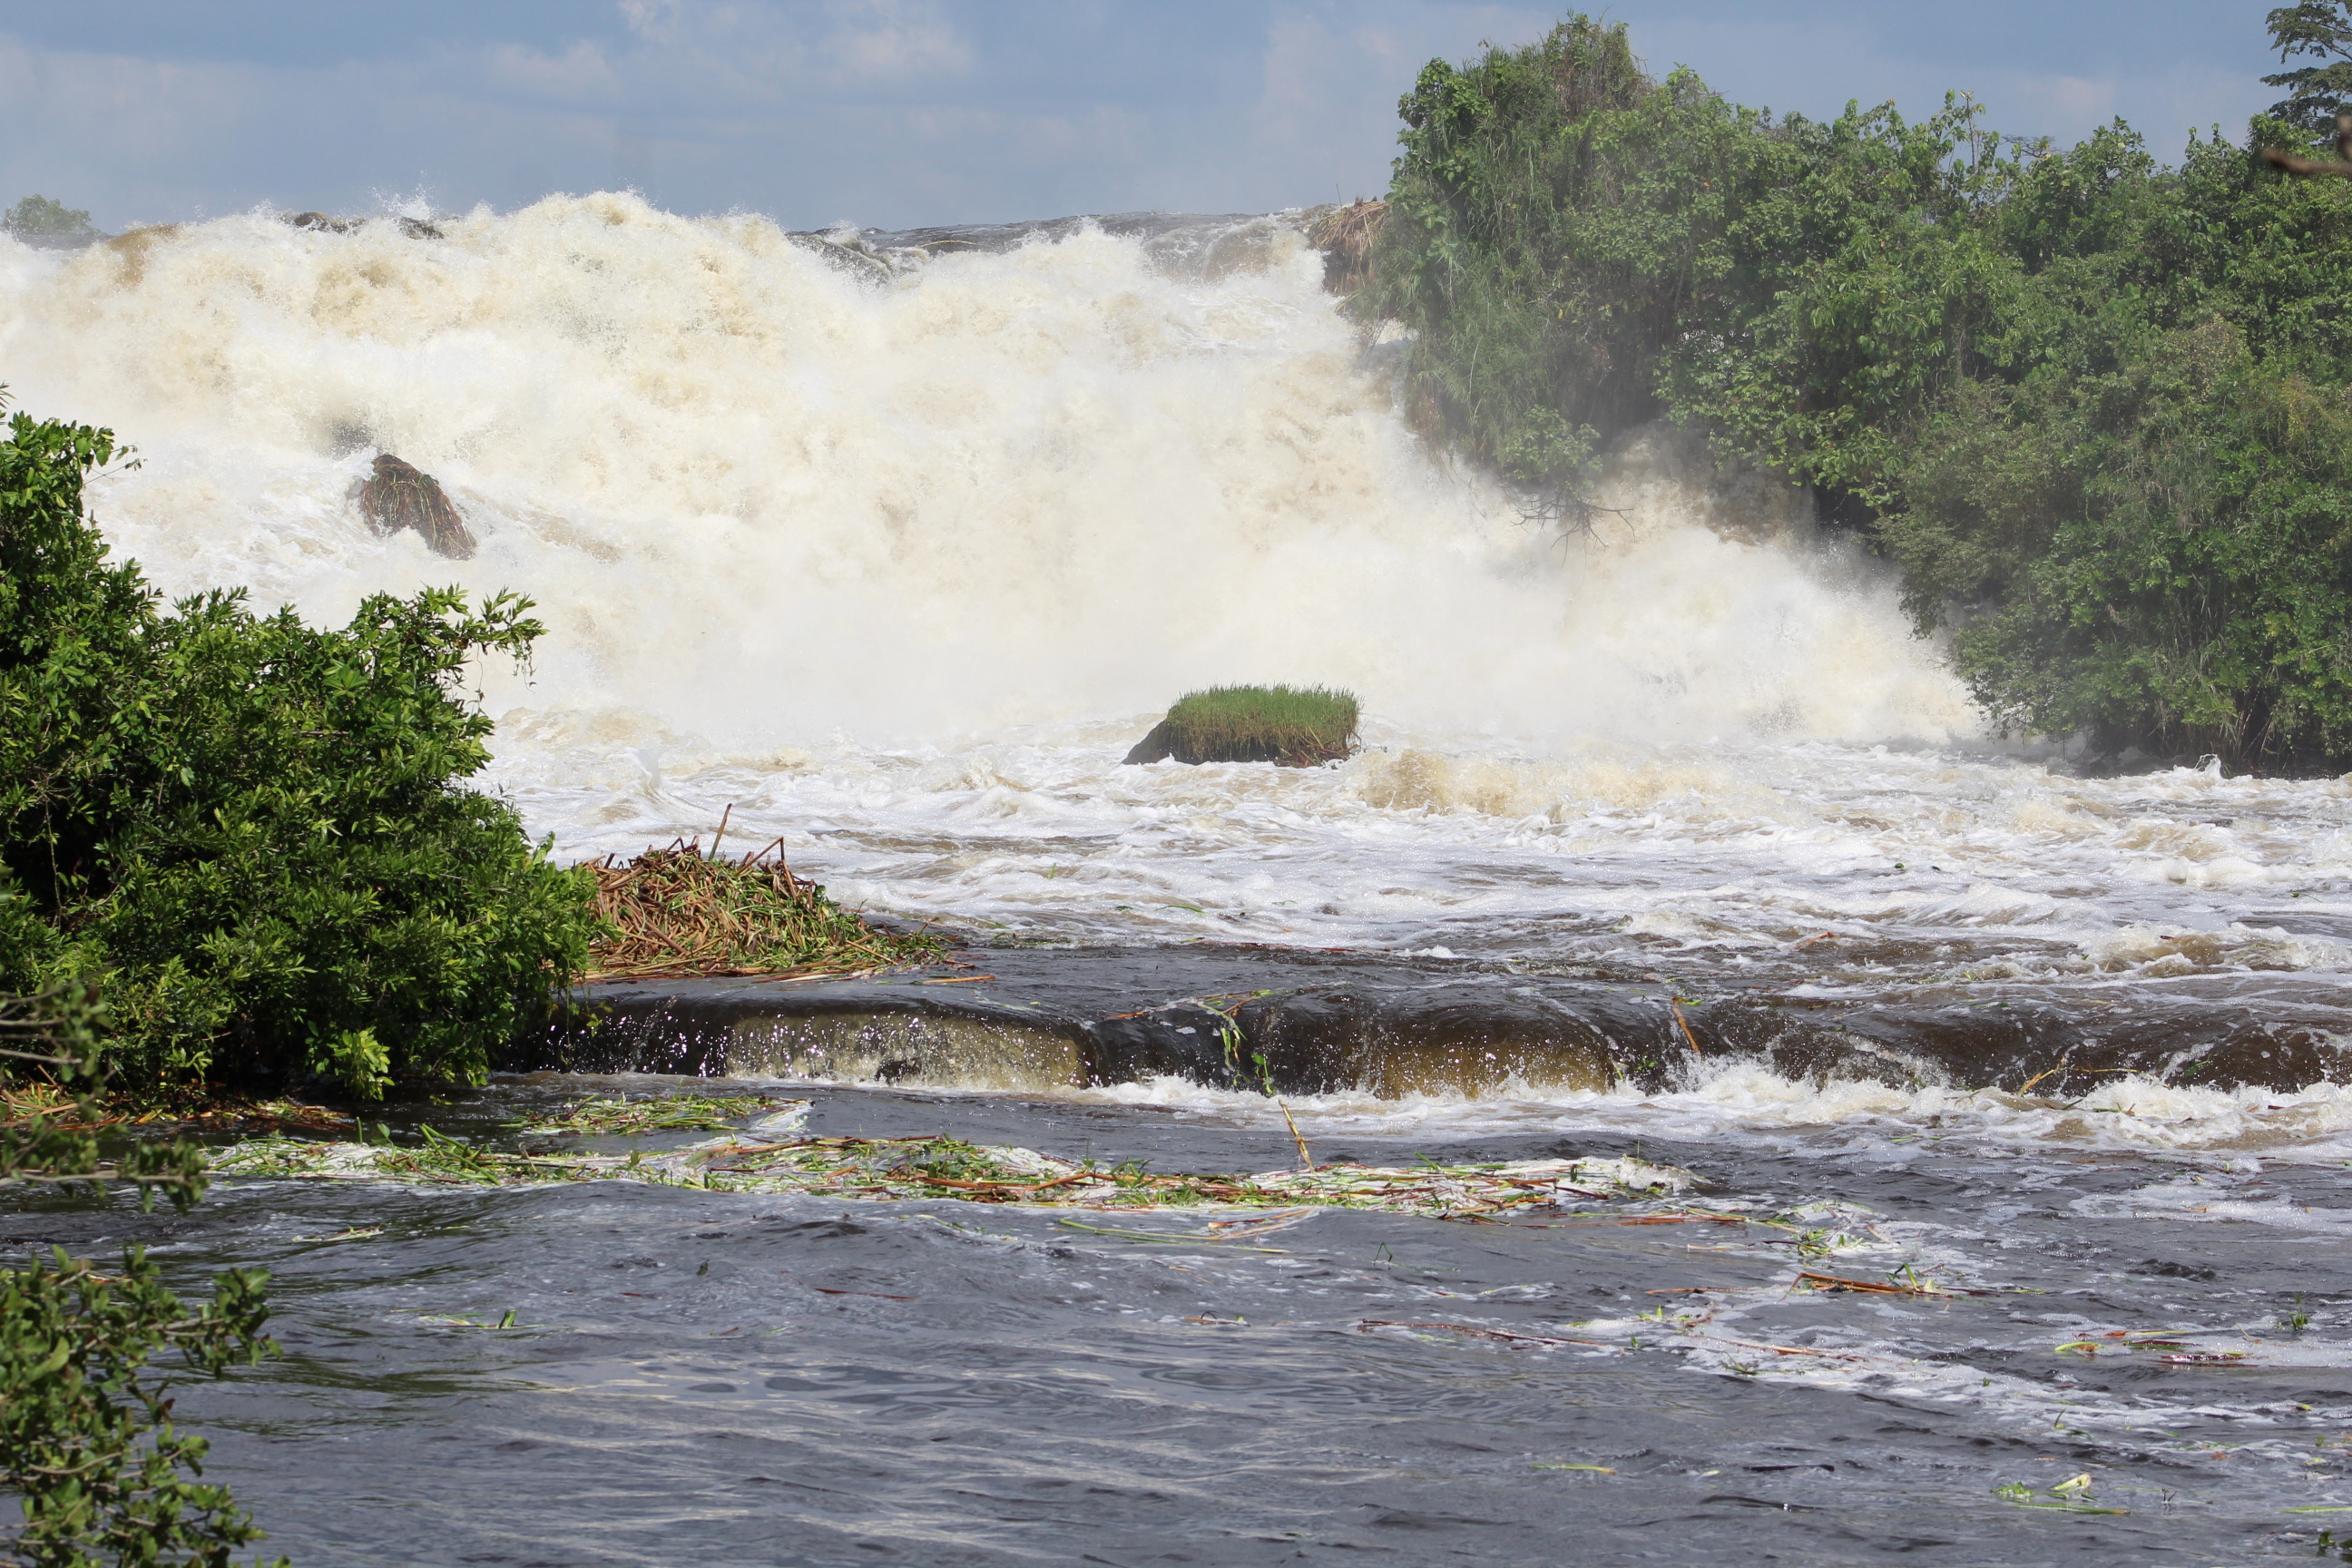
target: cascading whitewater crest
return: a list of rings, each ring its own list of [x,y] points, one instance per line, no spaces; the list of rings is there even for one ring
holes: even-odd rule
[[[1403,430],[1295,231],[1255,247],[1264,261],[1203,279],[1171,276],[1139,241],[1086,232],[993,255],[950,256],[889,284],[840,270],[761,217],[677,218],[628,195],[602,195],[444,222],[437,241],[377,224],[338,234],[254,216],[132,235],[65,260],[9,247],[0,292],[6,370],[24,405],[110,425],[141,447],[146,466],[100,485],[95,502],[110,534],[173,591],[230,581],[332,616],[366,591],[456,580],[532,593],[551,627],[530,696],[492,686],[494,705],[642,714],[648,740],[667,728],[746,744],[807,742],[835,730],[903,742],[1139,713],[1216,679],[1322,679],[1360,689],[1375,717],[1437,734],[1502,734],[1538,747],[1580,733],[1695,738],[1725,730],[1864,740],[1949,735],[1970,717],[1931,649],[1908,639],[1888,594],[1792,538],[1750,543],[1675,518],[1658,500],[1596,541],[1559,543],[1522,523],[1506,499],[1433,464]],[[462,566],[371,535],[344,499],[376,451],[395,452],[448,485],[482,542]]]
[[[1801,494],[1756,475],[1726,478],[1688,438],[1651,430],[1616,452],[1589,536],[1564,538],[1526,523],[1511,497],[1423,448],[1397,415],[1381,350],[1341,317],[1292,217],[972,230],[945,255],[815,244],[753,216],[688,220],[604,194],[415,226],[297,228],[265,214],[133,234],[70,256],[0,243],[0,365],[23,407],[111,425],[143,456],[92,489],[100,525],[169,592],[237,583],[319,620],[341,619],[365,593],[446,584],[530,593],[551,627],[530,675],[482,672],[500,751],[493,779],[566,857],[623,855],[731,822],[867,909],[1045,938],[1365,946],[1776,981],[1852,998],[2000,983],[2054,996],[2161,976],[2168,1018],[2237,1008],[2202,1037],[2250,1041],[2244,974],[2275,970],[2261,1028],[2297,1017],[2276,1071],[2299,1082],[2321,1058],[2345,952],[2315,897],[2352,870],[2352,796],[2343,785],[2174,773],[2094,781],[1969,747],[1978,720],[1933,646],[1912,638],[1884,573],[1812,531]],[[1329,769],[1120,767],[1126,752],[1181,691],[1231,682],[1334,685],[1364,699],[1363,752]],[[479,546],[462,562],[373,529],[349,497],[386,451],[440,480]]]

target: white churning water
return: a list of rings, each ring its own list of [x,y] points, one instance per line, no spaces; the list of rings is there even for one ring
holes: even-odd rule
[[[616,195],[447,223],[444,242],[412,240],[388,224],[341,236],[251,216],[134,236],[59,265],[11,247],[5,366],[24,406],[108,422],[142,447],[147,467],[100,487],[96,504],[111,534],[171,589],[236,581],[321,616],[343,615],[362,592],[450,580],[531,592],[551,627],[537,689],[498,695],[653,744],[682,731],[743,745],[817,743],[840,730],[875,744],[995,741],[1015,727],[1139,719],[1192,684],[1286,678],[1351,684],[1381,719],[1422,731],[1542,743],[1585,733],[1696,739],[1722,731],[1867,740],[1943,737],[1969,718],[1930,651],[1907,645],[1890,601],[1787,546],[1739,542],[1675,521],[1670,500],[1609,547],[1564,552],[1493,497],[1434,467],[1402,426],[1296,234],[1276,229],[1249,265],[1203,281],[1168,277],[1139,241],[1089,234],[997,255],[950,257],[887,289],[836,268],[761,218],[681,220]],[[373,536],[343,501],[375,449],[393,450],[443,479],[485,542],[463,567]]]
[[[1399,418],[1381,364],[1319,287],[1320,260],[1282,219],[1239,223],[1202,258],[1089,229],[992,254],[950,254],[895,279],[839,266],[758,216],[685,219],[606,194],[446,221],[441,239],[297,229],[264,214],[150,231],[64,258],[0,242],[0,369],[22,408],[111,425],[144,460],[98,483],[91,502],[109,535],[172,593],[231,583],[335,620],[367,593],[447,583],[530,593],[549,627],[532,679],[487,671],[487,706],[502,719],[495,781],[572,856],[709,831],[730,803],[735,844],[782,836],[794,861],[873,909],[1045,935],[1380,944],[1465,953],[1633,950],[1695,970],[1801,952],[1825,991],[1873,980],[1840,961],[1842,942],[1899,942],[1911,979],[2112,981],[2341,968],[2352,863],[2352,796],[2342,783],[2228,780],[2199,771],[2084,781],[1989,747],[1937,647],[1912,637],[1882,568],[1810,532],[1785,494],[1709,490],[1661,439],[1625,453],[1612,481],[1623,511],[1570,542],[1528,526],[1506,497],[1433,459]],[[1333,770],[1118,765],[1123,752],[1181,690],[1234,679],[1334,683],[1362,694],[1370,751]],[[439,476],[482,542],[468,563],[372,534],[345,498],[379,449]]]

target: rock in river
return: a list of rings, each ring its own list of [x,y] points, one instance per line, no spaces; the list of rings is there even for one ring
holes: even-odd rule
[[[373,476],[358,487],[356,497],[361,512],[378,533],[388,535],[404,527],[415,529],[436,554],[457,559],[471,558],[476,546],[460,515],[433,478],[388,452],[374,458]]]

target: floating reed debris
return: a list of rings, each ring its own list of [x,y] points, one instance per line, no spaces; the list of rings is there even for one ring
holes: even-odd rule
[[[1360,708],[1354,694],[1323,688],[1276,687],[1219,687],[1185,694],[1124,760],[1129,764],[1150,763],[1168,758],[1190,764],[1221,762],[1265,762],[1304,768],[1347,758],[1357,746]]]
[[[864,974],[937,957],[944,944],[935,936],[884,932],[827,899],[822,887],[793,876],[781,853],[781,839],[736,861],[704,853],[698,843],[681,840],[616,865],[611,858],[587,866],[597,883],[598,911],[606,930],[591,947],[591,979],[640,979],[756,975],[772,977]]]
[[[68,1132],[95,1132],[127,1121],[125,1114],[109,1112],[97,1101],[75,1096],[51,1080],[36,1079],[16,1085],[0,1077],[0,1130],[52,1130]]]
[[[350,1114],[286,1098],[255,1100],[231,1097],[213,1100],[195,1110],[165,1110],[126,1097],[79,1100],[48,1079],[32,1079],[0,1087],[0,1131],[42,1124],[68,1132],[98,1131],[126,1126],[148,1134],[170,1131],[257,1134],[284,1131],[335,1132],[352,1131],[358,1125]]]
[[[523,1133],[633,1137],[659,1132],[722,1131],[749,1117],[795,1110],[804,1112],[808,1102],[757,1094],[734,1095],[663,1095],[634,1100],[622,1096],[596,1097],[564,1106],[560,1111],[514,1125]]]
[[[461,517],[434,478],[388,452],[374,458],[373,477],[357,487],[356,500],[362,515],[378,533],[387,535],[404,528],[415,529],[436,554],[457,559],[470,559],[477,547]]]
[[[1391,1168],[1343,1164],[1252,1174],[1149,1173],[1133,1162],[1112,1165],[1065,1160],[1018,1147],[973,1145],[952,1138],[760,1137],[757,1127],[678,1149],[624,1155],[589,1152],[509,1152],[421,1131],[422,1143],[409,1145],[269,1138],[242,1143],[215,1155],[213,1169],[225,1174],[410,1181],[491,1185],[618,1180],[735,1193],[795,1193],[874,1200],[941,1198],[1118,1211],[1209,1207],[1291,1211],[1312,1207],[1361,1208],[1443,1218],[1476,1219],[1579,1199],[1651,1198],[1688,1186],[1687,1173],[1629,1159],[1565,1160]],[[1221,1241],[1261,1233],[1252,1228],[1186,1237],[1138,1234],[1148,1241]],[[579,1124],[585,1131],[604,1129],[593,1114]]]
[[[1841,1291],[1870,1294],[1933,1297],[1986,1294],[1982,1291],[1958,1289],[1937,1286],[1931,1282],[1891,1280],[1878,1281],[1857,1279],[1809,1270],[1800,1270],[1796,1278],[1798,1283],[1813,1289],[1828,1292]]]

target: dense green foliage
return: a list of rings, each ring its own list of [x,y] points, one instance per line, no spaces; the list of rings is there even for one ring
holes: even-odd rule
[[[1270,762],[1295,766],[1310,766],[1348,757],[1358,742],[1359,700],[1351,694],[1322,688],[1266,687],[1217,687],[1185,694],[1126,760],[1146,763],[1171,756],[1186,763],[1218,762]]]
[[[1957,665],[1993,716],[2011,727],[2271,765],[2339,764],[2352,756],[2352,182],[2291,180],[2221,141],[2192,138],[2179,167],[2162,166],[2120,121],[2064,152],[1985,133],[1968,101],[1915,124],[1884,106],[1819,122],[1730,105],[1685,70],[1652,81],[1635,62],[1625,29],[1575,16],[1537,44],[1458,67],[1433,61],[1401,106],[1407,128],[1363,310],[1414,329],[1406,387],[1421,425],[1571,507],[1610,437],[1660,415],[1707,432],[1723,447],[1814,487],[1831,521],[1860,528],[1903,566],[1921,630],[1950,628]],[[2330,4],[2276,12],[2273,27],[2320,23]],[[2290,125],[2256,121],[2258,141],[2299,142]]]
[[[239,1269],[217,1277],[212,1301],[192,1306],[175,1297],[141,1247],[129,1247],[115,1269],[105,1274],[61,1251],[0,1272],[0,1492],[15,1497],[21,1521],[0,1543],[0,1555],[29,1568],[109,1568],[117,1563],[225,1566],[232,1550],[262,1537],[226,1489],[201,1480],[206,1441],[173,1425],[168,1381],[147,1365],[160,1351],[174,1353],[184,1369],[214,1375],[268,1352],[263,1272]],[[0,1121],[0,1180],[94,1184],[102,1176],[134,1180],[148,1197],[160,1191],[184,1210],[204,1195],[203,1153],[187,1142],[143,1143],[116,1167],[103,1166],[90,1125],[103,1121],[99,1017],[86,993],[0,1002],[0,1079],[49,1091],[45,1103]]]
[[[594,921],[591,880],[533,852],[511,807],[459,784],[485,765],[490,724],[457,694],[467,659],[489,652],[523,658],[540,629],[524,600],[500,595],[471,612],[455,590],[369,598],[343,630],[314,630],[288,611],[257,617],[236,593],[208,593],[163,608],[133,563],[113,564],[80,506],[85,473],[116,457],[110,433],[16,415],[0,448],[0,988],[30,993],[70,977],[100,985],[108,1006],[113,1059],[126,1087],[153,1093],[221,1081],[323,1077],[365,1097],[396,1078],[478,1080],[499,1047],[584,964]]]
[[[1411,378],[1423,419],[1519,478],[1572,486],[1600,442],[1662,412],[1706,420],[1747,450],[1842,497],[1864,497],[1880,484],[1899,443],[1895,427],[1933,399],[1952,366],[1981,363],[1987,345],[1971,340],[2003,275],[2003,258],[1981,219],[2021,166],[1961,103],[1914,126],[1885,106],[1824,124],[1730,105],[1685,70],[1653,83],[1633,58],[1627,30],[1576,17],[1525,50],[1495,50],[1469,68],[1433,61],[1401,107],[1407,125],[1368,309],[1401,317],[1417,331]]]
[[[19,240],[41,237],[85,238],[97,236],[87,210],[67,208],[62,203],[36,194],[22,198],[0,216],[0,230]]]

